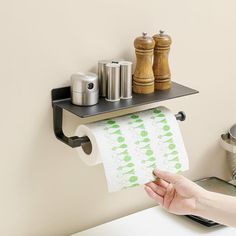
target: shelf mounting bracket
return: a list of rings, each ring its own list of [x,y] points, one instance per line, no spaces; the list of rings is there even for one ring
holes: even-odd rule
[[[63,124],[63,108],[59,107],[55,104],[53,104],[53,123],[54,133],[57,138],[58,139],[64,143],[68,145],[73,148],[78,147],[79,147],[84,143],[85,143],[89,142],[89,138],[87,136],[81,137],[76,136],[68,137],[65,135],[62,128]]]

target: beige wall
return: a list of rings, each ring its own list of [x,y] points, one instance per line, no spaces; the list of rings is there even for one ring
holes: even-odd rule
[[[184,110],[187,115],[187,121],[180,124],[189,156],[191,168],[185,175],[192,179],[214,175],[229,179],[224,154],[218,143],[220,134],[228,129],[230,125],[236,122],[235,96],[236,80],[236,26],[236,2],[232,0],[191,1],[187,0],[172,1],[150,0],[143,1],[125,0],[114,1],[110,0],[58,0],[6,0],[0,0],[0,72],[1,90],[0,94],[1,108],[0,125],[1,129],[0,188],[0,235],[15,236],[64,236],[154,205],[155,203],[146,196],[142,187],[112,194],[108,194],[102,166],[88,167],[83,164],[74,150],[57,141],[52,132],[52,110],[50,102],[50,89],[68,84],[70,75],[77,71],[95,71],[97,60],[118,57],[134,60],[133,39],[145,30],[151,35],[164,28],[173,38],[170,58],[173,80],[199,90],[201,94],[160,103],[169,107],[175,111]],[[68,134],[72,134],[76,126],[83,121],[69,114],[65,114],[65,129]]]

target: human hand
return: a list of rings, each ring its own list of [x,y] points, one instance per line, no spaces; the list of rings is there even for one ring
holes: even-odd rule
[[[154,173],[157,177],[157,180],[146,184],[145,189],[147,193],[151,198],[155,200],[161,205],[168,211],[175,214],[182,215],[193,214],[197,206],[198,199],[202,197],[207,191],[185,177],[180,175],[158,170],[155,170]]]

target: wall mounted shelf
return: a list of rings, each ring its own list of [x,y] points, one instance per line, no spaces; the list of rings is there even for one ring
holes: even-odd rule
[[[117,102],[109,102],[102,98],[99,99],[99,103],[95,105],[87,107],[76,106],[71,103],[71,96],[70,87],[66,87],[53,89],[51,93],[52,99],[53,112],[54,132],[58,139],[71,147],[77,147],[81,146],[81,144],[89,141],[88,137],[76,137],[78,136],[69,137],[65,136],[62,129],[63,115],[63,109],[68,111],[81,118],[85,118],[89,117],[103,114],[120,110],[144,105],[186,96],[198,93],[198,91],[174,82],[172,82],[172,87],[170,90],[158,91],[154,93],[150,94],[137,94],[133,93],[133,98],[126,100],[121,100]],[[183,112],[179,112],[175,117],[180,120],[185,120],[185,115]]]

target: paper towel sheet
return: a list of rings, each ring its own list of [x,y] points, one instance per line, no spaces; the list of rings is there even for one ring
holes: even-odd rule
[[[166,107],[157,107],[157,108],[124,116],[101,121],[85,125],[79,126],[75,134],[81,136],[86,135],[90,138],[92,146],[92,150],[91,154],[86,154],[82,148],[78,148],[79,155],[88,165],[94,165],[103,162],[109,192],[113,192],[119,190],[137,186],[154,180],[155,178],[152,173],[155,168],[176,173],[188,169],[188,160],[183,141],[177,121],[174,115]]]

